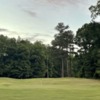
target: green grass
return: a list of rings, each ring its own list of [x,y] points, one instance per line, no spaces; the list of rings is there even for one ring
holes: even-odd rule
[[[5,78],[0,78],[0,100],[100,100],[100,81],[98,80],[83,79],[67,78],[48,79],[29,79],[21,80]]]

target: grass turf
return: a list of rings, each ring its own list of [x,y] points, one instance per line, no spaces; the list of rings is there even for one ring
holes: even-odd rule
[[[47,79],[24,79],[24,80],[4,78],[0,78],[0,100],[100,100],[100,80],[83,79],[71,78],[65,78]]]

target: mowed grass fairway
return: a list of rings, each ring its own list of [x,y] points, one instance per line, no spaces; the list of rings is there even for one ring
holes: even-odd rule
[[[2,78],[0,78],[0,100],[100,100],[100,80],[83,79],[67,78],[48,79],[26,79],[22,80],[18,79]]]

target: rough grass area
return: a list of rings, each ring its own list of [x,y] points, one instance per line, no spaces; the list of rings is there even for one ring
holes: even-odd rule
[[[100,80],[81,79],[70,78],[66,78],[50,79],[29,79],[21,80],[5,78],[0,78],[0,100],[100,100]]]

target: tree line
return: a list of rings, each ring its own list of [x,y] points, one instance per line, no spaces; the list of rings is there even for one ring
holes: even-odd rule
[[[14,38],[9,38],[6,36],[0,35],[0,77],[4,77],[21,78],[31,78],[56,77],[76,77],[95,78],[100,78],[100,24],[99,22],[95,22],[94,20],[100,13],[100,0],[99,0],[96,5],[89,8],[92,14],[92,22],[88,23],[85,23],[82,27],[77,30],[76,35],[74,35],[72,30],[70,30],[68,25],[64,25],[64,23],[58,23],[58,24],[55,28],[57,32],[54,37],[54,40],[51,41],[51,46],[43,44],[41,41],[37,41],[34,43],[29,42],[31,41],[21,39],[21,38],[16,39]],[[77,45],[78,47],[77,52],[75,51]]]

